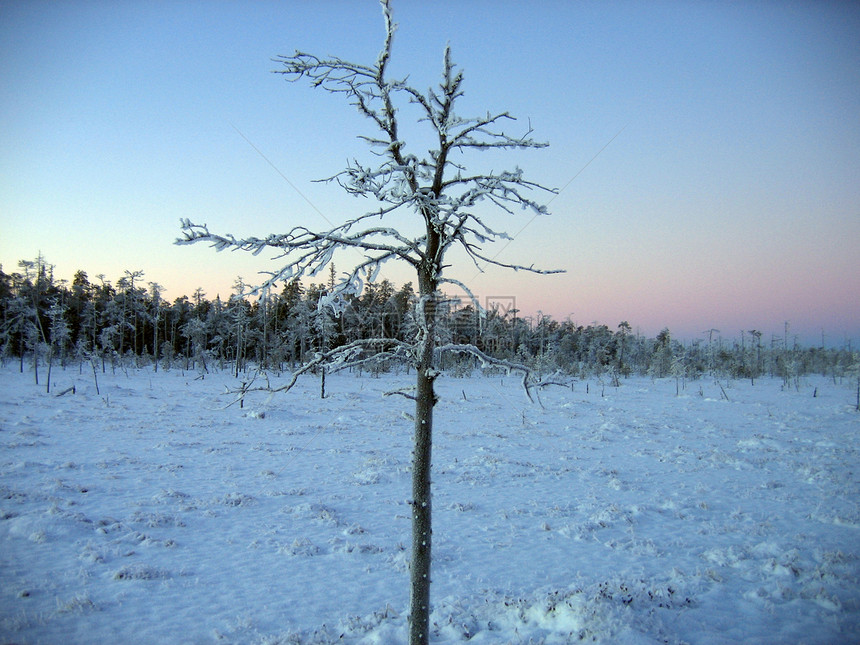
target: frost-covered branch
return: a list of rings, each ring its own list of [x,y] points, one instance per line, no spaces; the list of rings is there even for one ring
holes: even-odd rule
[[[254,381],[229,392],[238,396],[230,405],[239,401],[252,392],[263,392],[270,393],[287,392],[293,388],[301,376],[321,368],[334,372],[354,367],[394,360],[414,364],[414,347],[410,344],[393,338],[374,338],[370,339],[360,339],[325,352],[318,352],[311,360],[307,361],[293,372],[288,382],[278,387],[272,387],[268,380],[265,385],[255,386]],[[364,355],[368,350],[374,350],[372,355]]]
[[[331,262],[335,251],[344,248],[356,248],[366,252],[366,259],[358,264],[342,286],[352,285],[361,273],[374,277],[383,263],[391,259],[397,258],[414,265],[423,259],[419,241],[410,240],[391,227],[372,227],[356,233],[348,233],[352,221],[326,232],[314,232],[304,227],[296,227],[286,234],[268,236],[264,238],[250,237],[239,239],[230,234],[222,235],[211,233],[206,225],[197,225],[184,218],[181,223],[183,237],[176,240],[176,244],[208,243],[218,251],[227,249],[248,251],[256,255],[268,248],[278,252],[274,259],[285,258],[287,262],[276,271],[264,272],[271,276],[250,293],[256,293],[267,290],[278,282],[319,275]]]
[[[507,373],[516,372],[522,375],[522,386],[526,395],[530,402],[534,402],[531,390],[535,388],[541,388],[553,385],[559,385],[566,386],[566,383],[555,381],[545,381],[534,376],[534,371],[525,365],[490,356],[471,344],[447,344],[437,347],[436,351],[440,355],[446,353],[456,353],[469,355],[477,359],[483,368],[492,367],[504,369]]]

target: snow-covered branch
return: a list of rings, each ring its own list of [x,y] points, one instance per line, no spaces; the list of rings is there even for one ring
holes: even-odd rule
[[[356,233],[347,232],[354,222],[350,222],[325,232],[315,232],[303,227],[295,227],[288,234],[270,235],[264,238],[250,237],[239,239],[230,234],[222,235],[211,233],[206,225],[197,225],[184,218],[181,222],[182,237],[175,241],[180,245],[207,242],[218,251],[227,249],[248,251],[256,255],[268,248],[279,251],[273,259],[284,258],[288,261],[276,271],[263,272],[271,276],[251,294],[271,288],[277,282],[319,275],[331,262],[335,251],[342,248],[356,248],[366,252],[366,260],[360,263],[353,273],[368,272],[390,259],[398,258],[414,265],[422,260],[420,241],[410,240],[402,235],[395,229],[387,227],[371,227]]]
[[[495,358],[485,353],[472,344],[448,344],[437,347],[436,351],[440,355],[446,353],[456,353],[469,355],[477,359],[483,368],[494,367],[504,369],[507,373],[516,372],[522,376],[522,386],[529,401],[534,402],[531,389],[546,387],[550,385],[568,385],[557,381],[545,381],[535,376],[533,370],[527,366],[502,359]]]
[[[324,368],[330,372],[334,372],[353,367],[393,360],[414,364],[413,346],[400,340],[389,338],[375,338],[371,339],[360,339],[326,352],[318,352],[314,357],[299,367],[293,372],[289,381],[279,387],[272,387],[267,381],[266,385],[256,386],[252,382],[230,393],[238,395],[234,403],[238,401],[251,392],[265,392],[270,393],[287,392],[292,389],[302,375]],[[372,350],[371,354],[365,353]]]

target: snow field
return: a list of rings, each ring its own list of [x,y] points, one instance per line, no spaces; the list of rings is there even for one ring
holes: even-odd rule
[[[812,376],[791,390],[774,380],[722,383],[729,400],[712,380],[694,381],[675,397],[675,382],[628,379],[618,388],[583,383],[541,391],[541,405],[528,404],[514,377],[439,378],[434,451],[433,641],[439,643],[564,643],[581,640],[611,643],[835,643],[860,641],[860,420],[848,385]],[[74,383],[77,393],[51,397],[10,366],[0,371],[0,642],[43,643],[139,642],[144,643],[403,643],[407,634],[410,470],[410,401],[382,393],[411,384],[412,375],[328,375],[326,400],[319,399],[319,383],[308,378],[287,395],[253,395],[240,409],[224,391],[237,383],[226,374],[134,371],[99,374],[100,396],[89,374],[55,370],[56,392]]]

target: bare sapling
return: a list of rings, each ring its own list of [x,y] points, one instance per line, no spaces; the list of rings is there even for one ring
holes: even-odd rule
[[[441,83],[436,87],[421,92],[405,78],[392,78],[388,71],[396,28],[389,0],[381,0],[385,29],[384,44],[374,64],[362,64],[300,52],[275,59],[287,81],[308,81],[311,86],[343,97],[368,120],[371,132],[360,136],[372,149],[370,166],[355,160],[329,179],[351,195],[369,198],[375,207],[325,231],[295,224],[289,231],[260,238],[215,234],[203,225],[184,220],[178,244],[209,243],[217,249],[241,249],[256,254],[271,249],[282,264],[249,294],[266,295],[276,284],[324,274],[336,252],[352,249],[360,251],[363,258],[324,294],[319,306],[343,312],[346,295],[360,295],[366,282],[373,282],[388,260],[404,263],[414,269],[419,289],[414,307],[415,336],[407,342],[381,334],[376,337],[351,341],[334,348],[321,348],[294,371],[286,384],[276,387],[247,385],[237,393],[240,398],[252,390],[288,391],[300,376],[324,367],[329,373],[347,367],[371,366],[398,360],[416,368],[415,388],[397,392],[414,401],[414,438],[412,458],[412,542],[410,576],[409,642],[413,645],[427,644],[429,635],[432,534],[431,480],[433,412],[437,399],[434,387],[443,353],[469,354],[482,363],[521,373],[526,393],[541,383],[526,366],[492,358],[471,344],[442,344],[437,326],[437,305],[443,300],[440,289],[449,284],[466,291],[477,309],[480,305],[463,283],[447,274],[446,253],[457,247],[481,270],[491,266],[543,274],[557,272],[501,262],[483,250],[485,244],[511,238],[486,223],[479,207],[489,206],[508,215],[519,209],[542,215],[548,211],[531,193],[555,194],[553,190],[526,179],[521,169],[484,171],[465,168],[474,152],[538,149],[548,145],[531,139],[531,129],[516,137],[503,129],[515,120],[506,112],[489,112],[477,117],[461,116],[455,108],[463,93],[463,72],[453,64],[449,47],[444,51]],[[408,145],[402,128],[411,109],[416,127],[428,129],[433,142],[430,151],[416,154]],[[408,211],[418,232],[410,234],[387,224],[391,217]]]

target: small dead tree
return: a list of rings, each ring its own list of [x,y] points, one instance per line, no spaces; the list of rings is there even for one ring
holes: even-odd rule
[[[291,81],[307,80],[312,86],[346,98],[371,123],[374,133],[362,136],[376,156],[375,165],[367,166],[352,160],[344,170],[329,178],[351,195],[373,199],[379,207],[322,232],[296,225],[289,232],[261,238],[214,234],[204,226],[183,219],[181,244],[208,242],[217,249],[242,249],[256,254],[271,248],[283,264],[252,292],[265,293],[277,283],[321,274],[331,263],[336,250],[359,249],[364,257],[321,301],[320,306],[341,307],[347,294],[360,295],[365,281],[373,281],[384,263],[392,259],[408,263],[417,274],[418,296],[414,315],[418,331],[412,343],[390,338],[361,339],[318,353],[294,372],[289,382],[276,390],[290,390],[300,375],[327,365],[329,372],[346,366],[393,359],[409,362],[417,369],[415,390],[397,392],[415,401],[412,473],[412,523],[410,644],[428,643],[431,551],[431,456],[435,381],[441,352],[469,353],[482,362],[501,364],[470,345],[442,345],[437,330],[436,305],[441,301],[440,287],[450,283],[468,292],[477,308],[478,302],[463,283],[444,274],[446,253],[454,247],[462,249],[480,271],[488,265],[543,274],[555,272],[501,262],[483,252],[483,244],[511,238],[487,225],[476,209],[487,203],[511,215],[517,208],[543,215],[547,208],[530,196],[533,191],[556,192],[526,179],[522,170],[469,172],[457,156],[477,151],[544,148],[547,144],[532,140],[530,127],[522,136],[511,136],[502,127],[514,119],[505,112],[463,118],[454,108],[462,94],[463,74],[452,62],[449,48],[445,49],[441,84],[422,93],[403,79],[389,78],[388,69],[395,29],[389,0],[381,0],[386,38],[375,64],[367,65],[300,52],[274,59],[283,67],[277,71]],[[411,152],[401,134],[401,108],[417,109],[417,120],[431,130],[435,146],[423,157]],[[411,211],[421,225],[415,237],[378,222],[403,211]],[[538,384],[526,367],[506,362],[501,366],[521,372],[526,391]],[[239,395],[256,388],[249,386]]]

